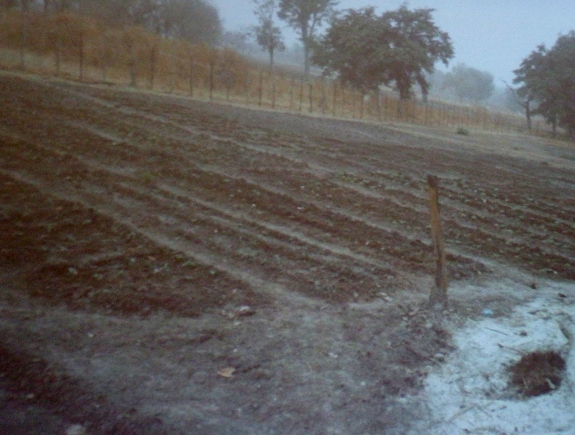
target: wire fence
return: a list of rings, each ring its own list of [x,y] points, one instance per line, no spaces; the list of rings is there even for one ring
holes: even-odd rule
[[[202,45],[193,45],[184,41],[160,37],[142,28],[109,28],[89,18],[70,14],[47,15],[11,11],[0,15],[0,64],[5,68],[13,68],[85,82],[119,84],[163,92],[181,94],[205,100],[255,106],[277,110],[383,122],[401,122],[421,125],[497,131],[515,131],[525,129],[525,121],[523,117],[510,114],[490,111],[482,107],[463,106],[440,101],[400,100],[392,91],[382,91],[364,95],[342,85],[339,81],[320,77],[307,78],[300,74],[278,68],[272,73],[267,68],[249,61],[229,49],[218,50]],[[542,128],[536,123],[535,129]]]

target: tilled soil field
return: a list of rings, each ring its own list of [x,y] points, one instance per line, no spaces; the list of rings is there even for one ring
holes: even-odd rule
[[[325,119],[206,103],[183,98],[4,73],[0,77],[0,427],[14,434],[83,432],[90,434],[401,434],[424,427],[425,407],[415,401],[425,374],[451,350],[448,329],[489,307],[501,315],[537,290],[538,281],[575,279],[575,147],[526,136],[480,133],[460,137],[451,131]],[[426,174],[438,175],[450,286],[450,309],[441,322],[425,309],[435,265],[430,237]],[[517,294],[490,292],[489,282],[515,281]],[[486,290],[472,294],[464,290],[483,286]]]

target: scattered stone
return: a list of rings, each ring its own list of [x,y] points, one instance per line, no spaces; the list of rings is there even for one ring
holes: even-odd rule
[[[66,431],[66,435],[84,435],[86,434],[86,430],[83,425],[78,424],[74,424],[74,425],[69,426]]]
[[[378,294],[380,297],[388,302],[394,301],[393,300],[393,298],[388,295],[384,292],[379,292]]]
[[[487,308],[482,310],[482,314],[487,317],[490,317],[494,315],[494,313],[491,309],[487,309]]]
[[[246,305],[242,306],[241,306],[235,310],[234,314],[238,317],[245,317],[254,315],[257,312],[252,307]]]

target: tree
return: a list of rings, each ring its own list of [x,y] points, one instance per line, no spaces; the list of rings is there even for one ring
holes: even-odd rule
[[[161,32],[164,36],[175,37],[185,39],[193,43],[204,43],[212,45],[216,45],[220,40],[222,33],[222,25],[216,8],[203,0],[162,0],[160,6],[157,16],[157,25]]]
[[[221,46],[235,51],[241,54],[245,54],[253,50],[254,48],[251,44],[251,37],[250,32],[246,31],[227,31],[222,35],[221,42]]]
[[[515,75],[513,82],[520,85],[516,92],[519,96],[529,102],[533,102],[537,105],[530,113],[539,114],[545,118],[546,122],[552,125],[554,136],[558,125],[566,129],[570,136],[575,135],[575,32],[572,31],[566,35],[560,36],[552,48],[548,49],[543,45],[538,46],[527,58],[523,60],[519,68],[514,71]]]
[[[334,9],[338,2],[335,0],[280,0],[278,15],[280,19],[287,21],[288,24],[298,32],[304,48],[304,69],[306,76],[309,75],[310,63],[310,50],[315,39],[317,29],[324,21],[329,19],[333,15]]]
[[[488,72],[469,67],[464,64],[459,64],[453,68],[451,72],[446,75],[444,82],[444,87],[452,90],[457,97],[461,100],[467,99],[476,104],[483,100],[488,99],[493,93],[495,88],[493,75]]]
[[[69,10],[96,17],[113,24],[120,25],[135,25],[145,27],[156,33],[166,37],[174,37],[186,39],[194,43],[206,43],[215,46],[221,38],[222,28],[217,9],[205,0],[43,0],[44,13],[59,12]]]
[[[504,105],[510,110],[516,112],[520,112],[521,110],[525,111],[528,132],[532,130],[532,98],[528,96],[524,95],[520,95],[519,90],[514,88],[505,82],[506,89],[505,87]]]
[[[280,28],[274,25],[274,18],[276,11],[276,0],[253,0],[256,7],[254,11],[259,23],[254,29],[257,42],[262,48],[268,52],[270,60],[270,74],[273,70],[274,60],[274,53],[276,50],[281,51],[285,50],[285,46]]]
[[[382,21],[391,28],[391,50],[394,55],[391,62],[388,80],[395,82],[395,88],[400,92],[400,99],[410,99],[412,86],[416,83],[420,86],[423,97],[426,99],[429,91],[429,85],[424,73],[432,74],[435,63],[440,59],[446,66],[454,54],[453,48],[448,34],[440,30],[434,23],[432,19],[433,9],[424,8],[411,11],[403,4],[399,9],[382,14]]]
[[[546,80],[546,56],[547,50],[544,45],[541,45],[526,58],[522,62],[520,68],[514,71],[515,77],[512,83],[517,84],[523,83],[524,84],[514,91],[525,110],[528,129],[531,130],[531,117],[534,112],[532,106],[532,102],[545,98],[544,84]]]
[[[12,9],[17,8],[20,4],[21,3],[17,0],[0,0],[0,8],[3,9]]]
[[[386,71],[390,68],[389,61],[391,55],[390,46],[384,42],[391,39],[390,29],[386,28],[376,15],[373,6],[358,10],[349,10],[345,15],[332,19],[330,27],[325,35],[314,47],[312,62],[323,68],[325,74],[337,74],[343,83],[351,86],[364,94],[377,89],[382,84],[386,82]]]
[[[373,7],[356,10],[349,10],[342,16],[334,17],[326,34],[314,47],[313,62],[324,69],[324,74],[337,74],[342,81],[363,92],[378,89],[381,85],[394,86],[399,93],[401,101],[412,97],[412,86],[418,84],[425,100],[430,89],[425,73],[433,73],[435,61],[440,60],[446,64],[453,55],[453,49],[448,34],[442,31],[433,23],[431,14],[434,9],[418,9],[411,11],[404,5],[397,10],[377,16]]]
[[[34,0],[0,0],[0,9],[7,9],[18,8],[23,11],[26,12],[30,10],[34,5]]]

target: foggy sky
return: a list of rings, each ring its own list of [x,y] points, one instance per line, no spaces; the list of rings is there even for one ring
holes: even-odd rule
[[[575,29],[575,0],[410,0],[407,5],[412,9],[424,7],[436,9],[433,15],[436,24],[450,35],[455,51],[455,56],[451,61],[448,68],[460,63],[464,63],[471,67],[490,72],[494,75],[497,86],[503,86],[502,79],[510,83],[514,76],[512,71],[518,68],[522,60],[543,43],[549,48],[553,45],[559,36]],[[244,30],[256,24],[252,0],[208,0],[218,8],[225,30]],[[338,10],[369,6],[375,6],[378,13],[398,8],[403,2],[402,0],[339,0]],[[297,36],[283,22],[278,21],[288,46],[296,42]],[[437,69],[444,69],[440,64],[436,64]]]

